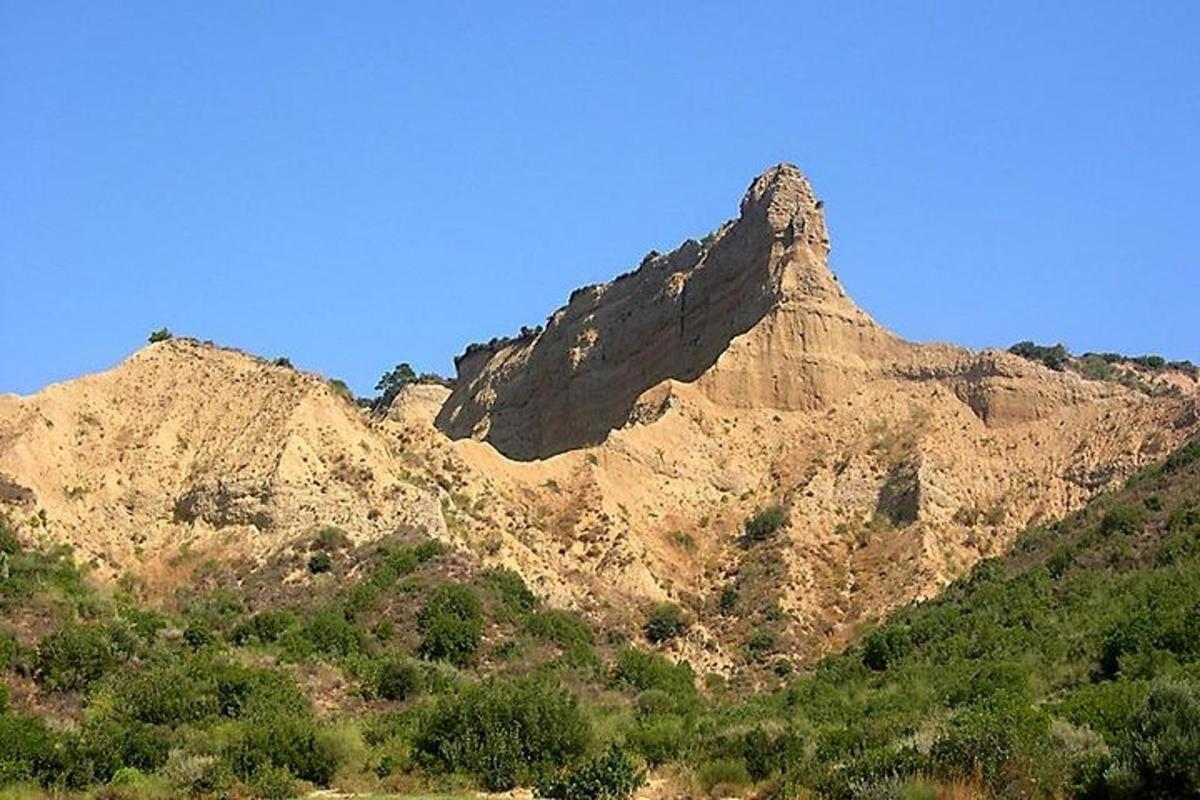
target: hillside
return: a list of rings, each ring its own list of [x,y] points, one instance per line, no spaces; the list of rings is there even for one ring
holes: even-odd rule
[[[22,782],[17,797],[39,797],[38,783],[58,793],[91,790],[95,798],[292,797],[314,785],[361,792],[529,786],[563,800],[636,794],[641,798],[760,797],[1195,797],[1200,791],[1200,622],[1200,439],[1063,520],[1027,530],[1009,557],[987,560],[933,601],[906,607],[848,651],[797,674],[787,659],[772,659],[772,691],[745,702],[718,674],[702,675],[537,599],[512,571],[476,569],[469,560],[428,539],[400,537],[357,548],[338,528],[323,528],[247,579],[236,564],[206,561],[162,613],[144,609],[144,586],[129,578],[107,592],[73,566],[67,553],[35,549],[0,519],[0,786]],[[669,615],[650,621],[646,634],[674,635]],[[312,580],[289,590],[276,577],[302,571]]]
[[[882,328],[853,303],[829,267],[823,205],[794,166],[778,165],[752,181],[735,219],[665,255],[652,254],[635,270],[610,283],[577,290],[545,327],[466,350],[453,391],[433,384],[410,384],[382,417],[358,408],[324,378],[228,349],[185,339],[154,343],[110,371],[53,386],[31,397],[0,396],[0,500],[26,536],[68,544],[105,579],[131,574],[165,597],[203,560],[237,562],[250,574],[324,525],[338,525],[357,546],[415,530],[447,544],[477,565],[513,568],[541,595],[632,635],[655,603],[676,602],[692,624],[665,648],[753,687],[767,680],[769,659],[746,657],[750,637],[769,632],[775,653],[805,663],[848,642],[860,626],[913,599],[930,597],[981,559],[1004,553],[1023,527],[1068,513],[1200,430],[1195,372],[1127,363],[1107,371],[1069,368],[1005,352],[909,343]],[[749,518],[779,507],[781,524],[756,541],[744,535]],[[728,602],[740,610],[738,619],[712,622]],[[281,580],[302,587],[310,578],[299,569]]]

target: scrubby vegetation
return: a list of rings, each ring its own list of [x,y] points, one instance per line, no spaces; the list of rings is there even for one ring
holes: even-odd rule
[[[692,668],[615,635],[600,635],[577,613],[544,607],[514,572],[470,572],[434,543],[407,540],[356,549],[338,528],[319,529],[279,570],[303,575],[314,554],[336,555],[301,591],[261,602],[261,591],[207,571],[159,611],[142,607],[132,580],[111,591],[96,589],[66,551],[23,546],[9,524],[0,525],[6,577],[0,585],[0,786],[24,786],[25,795],[87,793],[96,798],[293,797],[319,786],[374,793],[527,786],[552,798],[628,798],[652,770],[672,777],[682,795],[845,798],[962,796],[1025,797],[1200,797],[1200,445],[1194,442],[1066,520],[1028,531],[1008,557],[983,562],[936,600],[907,607],[861,637],[856,645],[806,670],[793,669],[765,615],[746,637],[746,656],[779,676],[771,690],[747,698],[709,677],[700,684]],[[678,607],[662,606],[647,616],[645,634],[657,642],[678,634],[685,618]],[[745,527],[769,538],[787,520],[781,509]],[[732,614],[749,601],[731,586],[713,606]]]
[[[1182,372],[1193,379],[1200,378],[1200,367],[1188,360],[1170,361],[1159,355],[1129,356],[1113,352],[1073,354],[1061,343],[1053,345],[1039,345],[1031,341],[1022,341],[1010,347],[1009,352],[1039,363],[1057,371],[1072,370],[1094,380],[1111,380],[1121,382],[1143,390],[1148,388],[1137,381],[1135,374],[1117,368],[1127,367],[1153,374],[1168,371]]]

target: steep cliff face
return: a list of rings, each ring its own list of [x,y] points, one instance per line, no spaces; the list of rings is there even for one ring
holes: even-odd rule
[[[979,355],[952,346],[914,346],[884,329],[850,299],[828,266],[829,241],[821,204],[797,168],[782,163],[754,179],[742,201],[739,215],[702,243],[690,239],[668,255],[650,254],[636,270],[611,282],[576,290],[567,305],[552,314],[544,330],[469,348],[457,361],[458,385],[435,420],[452,439],[470,437],[486,441],[511,458],[530,460],[601,442],[613,430],[626,425],[642,393],[667,380],[691,383],[718,405],[806,412],[826,408],[874,379],[942,380],[989,425],[1038,417],[1051,407],[1093,397],[1098,387],[1048,377],[1016,357],[999,353]],[[1023,379],[1038,382],[1039,387],[1022,387]]]
[[[567,305],[555,312],[542,332],[496,346],[471,349],[458,360],[459,384],[438,417],[438,425],[454,438],[481,437],[512,458],[542,457],[600,441],[609,431],[624,424],[640,394],[666,379],[694,382],[712,368],[737,337],[747,334],[789,298],[831,315],[836,321],[889,338],[847,299],[825,266],[828,240],[820,204],[796,168],[782,164],[755,180],[743,201],[741,216],[703,243],[689,240],[667,255],[650,254],[636,270],[609,283],[576,290]]]

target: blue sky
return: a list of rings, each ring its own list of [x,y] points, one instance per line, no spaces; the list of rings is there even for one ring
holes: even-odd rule
[[[161,325],[345,378],[361,393],[398,360],[445,373],[464,344],[539,323],[579,285],[604,280],[732,216],[750,177],[781,159],[799,163],[825,201],[833,242],[832,264],[857,302],[906,338],[1002,347],[1021,339],[1200,361],[1200,3],[614,3],[0,2],[0,391],[22,392],[117,363]]]

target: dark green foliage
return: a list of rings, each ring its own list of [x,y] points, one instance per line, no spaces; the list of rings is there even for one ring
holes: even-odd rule
[[[584,763],[563,775],[546,782],[538,787],[537,796],[559,800],[626,800],[647,781],[645,773],[630,755],[614,744],[604,753]]]
[[[284,632],[297,623],[296,615],[288,609],[267,609],[234,626],[229,638],[232,643],[239,646],[250,644],[268,644],[276,642]]]
[[[673,663],[659,654],[629,648],[621,651],[611,674],[611,682],[616,686],[644,691],[656,690],[669,700],[671,708],[685,710],[693,707],[698,701],[694,672],[687,662]]]
[[[294,368],[290,359],[285,356],[280,356],[273,360],[272,364],[277,367],[282,367],[291,369]]]
[[[564,661],[572,667],[595,668],[600,664],[594,648],[594,637],[590,627],[575,613],[557,609],[549,609],[530,614],[525,621],[525,631],[538,640],[554,643],[562,648]]]
[[[744,543],[751,544],[766,541],[788,522],[787,512],[780,505],[774,505],[757,512],[747,519],[744,528]]]
[[[385,411],[406,385],[415,381],[417,377],[411,366],[407,363],[402,363],[397,365],[390,371],[383,374],[377,383],[375,388],[378,394],[371,404],[372,410],[378,412]]]
[[[1200,461],[1200,438],[1195,438],[1169,455],[1163,465],[1163,471],[1170,473],[1175,472]]]
[[[482,629],[482,605],[474,590],[467,586],[459,584],[447,584],[436,587],[429,596],[418,617],[418,628],[423,636],[419,650],[421,657],[432,660],[446,660],[459,665],[466,665],[472,662],[479,647]]]
[[[759,659],[776,648],[777,640],[775,634],[768,630],[764,629],[758,629],[753,632],[747,641],[747,648],[751,657],[755,659]]]
[[[415,546],[389,550],[385,550],[380,564],[373,570],[367,579],[353,586],[346,592],[342,601],[343,613],[350,619],[371,607],[382,592],[391,587],[402,577],[415,571],[420,565],[441,554],[444,550],[444,546],[437,542],[431,540]]]
[[[328,785],[339,764],[338,754],[332,741],[320,735],[316,722],[306,715],[264,715],[253,719],[251,724],[236,727],[234,735],[223,752],[236,775],[243,780],[251,780],[262,768],[284,768],[296,777],[320,785]]]
[[[527,614],[538,606],[538,599],[529,589],[519,574],[506,568],[493,568],[484,573],[484,583],[495,591],[506,608],[510,611],[517,614]]]
[[[1022,341],[1009,348],[1009,352],[1032,361],[1040,362],[1051,369],[1059,371],[1063,370],[1070,354],[1062,344],[1057,344],[1050,346],[1038,345],[1031,341]]]
[[[35,673],[39,682],[49,689],[60,691],[82,690],[132,656],[136,647],[136,640],[128,630],[118,625],[70,625],[40,642],[34,660]]]
[[[863,663],[869,668],[876,671],[886,670],[890,664],[895,664],[911,651],[912,645],[910,634],[906,629],[898,626],[887,626],[870,634],[864,644],[862,654]]]
[[[682,610],[678,605],[671,603],[663,603],[653,607],[648,615],[644,630],[647,639],[652,643],[659,644],[670,640],[682,634],[688,627]]]
[[[1141,527],[1145,514],[1140,508],[1127,504],[1120,504],[1106,513],[1100,524],[1100,532],[1106,535],[1117,534],[1132,534],[1137,532]]]
[[[360,650],[362,643],[362,632],[340,612],[333,610],[324,610],[314,615],[303,628],[303,639],[310,644],[314,652],[330,656],[347,656]]]
[[[0,787],[10,783],[33,780],[48,769],[53,762],[54,738],[41,720],[24,716],[0,714]]]
[[[173,334],[166,328],[164,327],[151,332],[148,337],[148,342],[152,344],[173,339]]]
[[[461,693],[441,698],[426,719],[414,743],[417,752],[427,764],[449,771],[465,772],[477,777],[486,789],[502,791],[538,778],[575,760],[584,753],[590,738],[589,725],[575,698],[559,687],[536,680],[513,680],[493,679],[464,689]]]
[[[1150,798],[1200,797],[1200,687],[1191,682],[1166,680],[1155,684],[1147,697],[1144,705],[1132,719],[1128,732],[1121,741],[1114,766],[1104,775],[1112,794]]]
[[[718,606],[722,612],[729,613],[736,607],[739,599],[739,593],[736,586],[728,585],[722,588],[718,601]]]
[[[421,692],[424,684],[423,673],[417,665],[405,659],[389,659],[380,666],[375,681],[375,694],[384,699],[394,701],[403,701],[415,696]]]
[[[318,574],[330,572],[333,566],[332,558],[328,552],[322,550],[311,555],[308,564],[308,571],[312,574]]]
[[[258,768],[249,781],[249,785],[254,797],[260,800],[290,800],[297,797],[298,789],[297,782],[288,768],[267,765]]]

